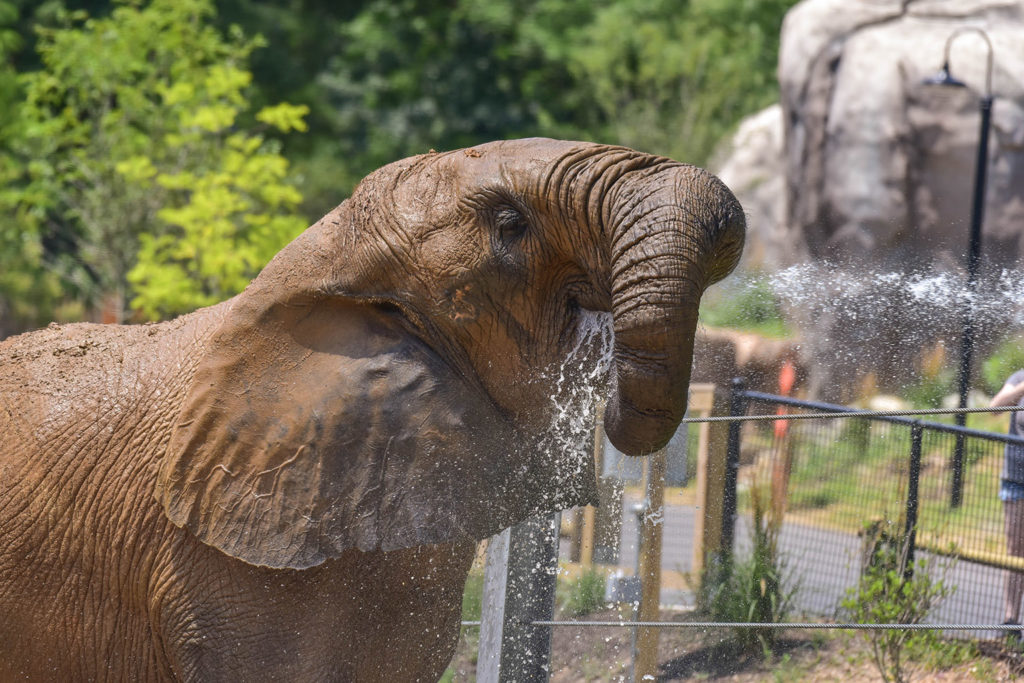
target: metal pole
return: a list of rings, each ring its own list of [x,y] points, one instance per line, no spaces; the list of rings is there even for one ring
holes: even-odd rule
[[[973,312],[980,259],[985,197],[991,113],[993,98],[987,94],[980,101],[980,129],[976,165],[967,261],[967,295],[963,311],[963,334],[961,340],[959,376],[959,408],[967,408],[975,329]],[[963,489],[963,472],[965,440],[963,434],[957,434],[952,471],[951,506],[955,508],[961,506]],[[957,413],[955,420],[957,425],[963,427],[966,423],[966,413]]]
[[[549,621],[553,619],[557,568],[557,551],[559,514],[532,517],[493,537],[489,543],[484,582],[484,594],[478,662],[478,681],[487,683],[524,682],[547,682],[550,672],[551,627],[532,624],[536,621]]]
[[[734,543],[734,532],[737,513],[737,480],[740,463],[740,447],[741,425],[738,421],[729,422],[723,501],[721,556],[724,561],[732,555]],[[732,379],[729,416],[740,416],[745,412],[744,391],[745,384],[742,377]]]
[[[912,578],[916,539],[916,532],[919,504],[919,487],[922,447],[923,426],[917,421],[911,428],[911,450],[910,455],[906,513],[904,541],[906,545],[906,553],[904,567],[904,576],[908,579]]]

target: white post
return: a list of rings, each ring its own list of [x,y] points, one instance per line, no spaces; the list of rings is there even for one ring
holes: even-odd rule
[[[480,639],[477,667],[477,682],[482,683],[529,682],[547,682],[550,674],[551,626],[530,626],[533,621],[553,619],[557,565],[558,536],[560,515],[532,517],[494,536],[489,542],[485,567]]]

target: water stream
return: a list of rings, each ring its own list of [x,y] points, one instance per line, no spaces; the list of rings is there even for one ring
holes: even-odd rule
[[[795,265],[770,275],[733,276],[717,286],[709,298],[711,304],[727,302],[737,311],[733,317],[755,318],[757,311],[770,310],[776,303],[797,338],[801,359],[810,374],[818,379],[816,389],[840,382],[852,382],[868,373],[875,373],[888,388],[911,385],[921,379],[923,356],[936,348],[948,372],[953,369],[968,312],[975,327],[975,360],[980,360],[1003,339],[1024,329],[1024,271],[1008,270],[983,275],[972,291],[963,273],[932,268],[897,271],[819,263]]]
[[[911,317],[907,322],[927,323],[930,318],[956,316],[968,307],[977,321],[1011,323],[1018,326],[1024,325],[1024,273],[1006,270],[980,280],[972,293],[963,274],[936,271],[898,272],[883,272],[868,268],[853,270],[825,262],[817,264],[803,264],[792,266],[772,275],[744,281],[748,288],[762,281],[785,307],[842,313],[851,319],[868,318],[896,303],[904,305]]]
[[[552,460],[559,479],[570,487],[593,487],[593,478],[590,473],[592,459],[589,451],[593,433],[596,411],[607,390],[609,373],[613,359],[614,336],[611,313],[584,311],[572,348],[560,364],[543,372],[543,381],[550,382],[554,387],[550,400],[551,423],[540,446],[544,457]],[[562,486],[560,495],[566,492]]]

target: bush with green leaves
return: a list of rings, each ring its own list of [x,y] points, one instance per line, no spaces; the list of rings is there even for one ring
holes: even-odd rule
[[[10,225],[34,250],[45,252],[49,269],[59,275],[63,285],[91,303],[113,297],[119,318],[130,306],[147,318],[159,318],[213,303],[240,291],[269,258],[308,223],[294,211],[302,196],[288,179],[288,164],[269,134],[304,129],[305,107],[280,104],[251,111],[247,60],[262,41],[232,29],[226,37],[213,26],[213,0],[153,0],[146,4],[121,0],[105,18],[88,18],[81,12],[65,13],[59,28],[38,28],[37,48],[42,67],[19,78],[24,99],[19,110],[19,129],[6,140],[9,188],[0,199],[14,219]]]
[[[226,1],[201,0],[77,0],[66,5],[89,8],[95,18],[63,12],[63,0],[0,0],[0,158],[0,279],[0,305],[19,306],[19,315],[45,322],[63,295],[91,305],[113,291],[124,309],[132,299],[150,318],[201,304],[235,290],[286,229],[279,224],[248,225],[243,215],[318,217],[337,204],[367,172],[409,154],[474,145],[487,140],[539,135],[623,144],[704,166],[742,117],[778,100],[776,70],[781,20],[795,0],[617,0],[600,4],[584,0],[360,0],[349,3]],[[270,139],[291,115],[260,121],[253,112],[282,100],[309,106],[310,133],[288,141],[289,176],[302,176],[303,204],[293,205],[294,195],[277,195],[275,210],[256,182],[235,181],[219,154],[252,154],[233,134],[261,136],[260,152],[281,154]],[[214,239],[198,262],[190,248],[178,249],[173,240],[191,242],[201,236],[200,219],[234,227],[239,239]],[[192,194],[216,199],[225,190],[233,199],[190,215],[158,215],[168,198],[178,210]],[[203,128],[200,136],[167,137],[188,122]],[[251,86],[233,87],[235,71],[255,74]],[[262,168],[263,178],[283,186],[279,168]],[[129,279],[142,241],[147,233],[143,266]],[[229,68],[226,80],[205,78],[215,64]],[[203,285],[179,294],[171,284],[184,280]],[[243,36],[267,35],[264,45]],[[32,27],[47,27],[36,41]],[[222,256],[228,247],[238,259]]]
[[[840,608],[852,622],[866,624],[921,624],[930,611],[953,592],[954,588],[946,585],[943,579],[948,565],[938,565],[930,558],[920,557],[910,564],[910,536],[902,531],[902,524],[895,524],[901,531],[894,533],[887,530],[884,523],[873,522],[865,525],[865,539],[860,578],[856,586],[849,588]],[[906,652],[908,648],[917,649],[934,646],[938,638],[934,632],[894,628],[890,629],[861,631],[860,635],[869,645],[873,661],[884,681],[894,683],[902,683],[908,680]]]
[[[754,332],[773,337],[785,337],[790,335],[791,331],[784,319],[778,298],[766,280],[757,279],[748,282],[738,289],[719,292],[717,297],[712,297],[703,302],[700,309],[700,320],[707,325],[737,329]]]
[[[360,174],[390,160],[431,148],[448,149],[496,138],[536,134],[622,144],[702,165],[741,118],[778,100],[776,72],[781,22],[794,0],[688,0],[620,0],[598,3],[587,0],[454,0],[446,3],[423,0],[369,0],[351,5],[346,17],[338,17],[336,45],[318,76],[317,96],[328,104],[317,109],[334,133],[340,156]]]
[[[955,377],[950,369],[945,369],[935,375],[922,377],[919,381],[904,388],[902,392],[904,398],[913,406],[923,408],[940,408],[945,397],[956,391]]]
[[[566,582],[559,582],[559,602],[562,608],[569,616],[576,617],[585,615],[595,612],[604,606],[604,601],[606,582],[605,574],[597,568],[591,567],[583,570],[580,575]]]
[[[45,262],[45,250],[36,227],[38,223],[20,201],[22,191],[19,182],[25,175],[32,157],[20,157],[11,153],[12,146],[23,137],[25,125],[19,110],[24,96],[14,64],[14,57],[25,48],[26,37],[19,23],[19,4],[0,0],[0,217],[0,337],[26,327],[46,322],[61,312],[74,318],[81,314],[80,310],[60,310],[62,299],[62,284]]]
[[[789,613],[797,588],[784,557],[780,553],[778,543],[782,520],[769,503],[765,485],[754,485],[750,489],[752,513],[752,547],[749,557],[728,557],[712,561],[705,570],[698,592],[698,609],[714,620],[730,622],[767,624],[782,622]],[[770,656],[776,641],[778,628],[753,626],[734,629],[734,639],[747,650],[759,651],[766,657]]]

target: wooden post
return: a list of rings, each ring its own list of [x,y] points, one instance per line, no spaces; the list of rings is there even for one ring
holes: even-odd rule
[[[646,469],[646,495],[647,507],[641,520],[639,558],[639,573],[641,580],[641,595],[638,614],[639,621],[659,621],[663,530],[664,526],[664,487],[666,467],[666,451],[663,449],[650,456]],[[656,680],[658,673],[658,646],[660,630],[656,628],[641,628],[636,629],[636,650],[633,668],[635,681]]]
[[[793,446],[789,432],[783,432],[776,440],[777,449],[772,464],[771,487],[771,505],[775,519],[780,520],[784,517],[788,499],[788,487],[792,469]]]
[[[500,683],[526,681],[543,683],[549,679],[551,627],[529,625],[534,621],[547,621],[553,618],[557,564],[557,548],[559,528],[559,514],[551,516],[536,516],[498,534],[490,540],[485,570],[477,677],[481,683]]]
[[[721,548],[721,537],[727,444],[728,440],[728,422],[701,423],[697,463],[696,502],[697,512],[695,517],[692,568],[692,575],[699,580],[705,568],[707,559],[716,556]],[[723,415],[728,414],[728,398],[709,384],[693,384],[690,390],[690,410],[702,416]]]
[[[596,511],[594,507],[588,505],[583,508],[582,528],[580,534],[580,564],[587,569],[593,565],[596,527]],[[603,405],[598,408],[594,432],[594,464],[596,475],[600,483],[603,471],[604,447],[605,436],[603,426]]]
[[[771,486],[771,507],[776,520],[782,520],[788,500],[788,488],[792,467],[792,443],[790,439],[790,422],[786,420],[777,420],[773,426],[776,449],[772,463]],[[787,359],[780,370],[779,383],[779,394],[787,397],[791,395],[796,376],[795,366],[791,360]],[[779,406],[776,414],[785,415],[789,411],[783,406]]]

